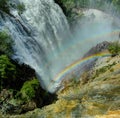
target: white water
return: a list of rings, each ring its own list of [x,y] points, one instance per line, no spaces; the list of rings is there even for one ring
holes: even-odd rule
[[[20,24],[16,21],[7,17],[7,22],[2,22],[6,25],[4,26],[9,26],[9,29],[15,42],[14,48],[15,52],[14,59],[16,59],[20,61],[20,63],[24,63],[29,65],[33,68],[34,68],[42,86],[47,90],[51,92],[53,92],[56,90],[60,83],[57,83],[54,79],[59,72],[67,66],[76,60],[80,59],[91,47],[105,40],[118,39],[118,34],[113,36],[114,37],[108,36],[107,38],[101,35],[108,33],[112,32],[113,28],[112,24],[114,21],[112,17],[100,11],[96,10],[91,10],[87,11],[84,13],[86,16],[88,20],[84,19],[83,20],[83,21],[78,24],[77,25],[75,31],[71,40],[69,40],[69,27],[66,18],[63,13],[59,6],[55,4],[53,0],[21,0],[25,5],[26,6],[26,10],[23,15],[24,19],[18,18],[22,24],[23,25]],[[93,14],[96,16],[93,18],[89,18]],[[97,39],[96,37],[99,35],[100,35]],[[91,21],[88,19],[92,19]]]
[[[34,0],[36,1],[30,0],[23,0],[23,2],[26,6],[26,10],[24,14],[25,17],[31,26],[35,28],[36,32],[36,35],[34,41],[32,41],[32,43],[28,41],[29,43],[29,48],[27,47],[23,48],[22,43],[19,47],[24,49],[20,56],[25,58],[21,61],[29,65],[33,68],[34,68],[37,74],[40,79],[40,81],[48,91],[53,92],[59,84],[55,81],[52,81],[58,73],[68,65],[78,59],[93,46],[96,44],[105,40],[111,40],[109,39],[105,39],[102,37],[103,39],[93,41],[90,45],[87,41],[89,41],[89,37],[92,38],[98,35],[106,33],[112,32],[112,26],[113,19],[112,17],[97,10],[93,10],[85,12],[84,14],[88,17],[93,13],[96,17],[90,22],[91,21],[83,22],[82,28],[81,29],[76,31],[75,36],[72,42],[70,43],[69,41],[65,41],[69,31],[69,27],[68,26],[67,21],[59,6],[54,3],[53,0]],[[107,37],[112,39],[114,38],[112,37]],[[22,53],[25,51],[27,51],[26,53]],[[27,42],[23,42],[23,44],[25,43]],[[16,43],[20,44],[19,42]],[[63,44],[66,43],[65,45]]]
[[[112,16],[105,13],[101,11],[94,9],[84,10],[84,18],[79,21],[76,25],[76,27],[73,31],[73,36],[72,40],[65,45],[66,46],[61,48],[63,48],[63,51],[60,52],[58,56],[59,57],[53,60],[61,62],[65,62],[64,67],[64,68],[73,63],[77,60],[81,58],[86,53],[94,46],[95,46],[99,43],[101,43],[104,41],[111,41],[120,40],[119,34],[120,32],[120,25],[119,21],[116,17],[112,17]],[[80,74],[86,70],[83,69],[85,69],[93,64],[94,60],[91,60],[87,62],[89,63],[81,64],[78,69],[73,69],[77,72],[74,73],[78,75],[74,75],[73,73],[69,73],[69,71],[66,75],[66,72],[65,72],[63,77],[59,76],[57,76],[57,81],[55,77],[55,82],[58,83],[56,82],[60,83],[64,78],[67,79],[68,79],[75,76],[76,78],[80,78]],[[59,68],[59,64],[57,67]],[[51,85],[49,86],[52,86],[52,82]],[[58,58],[61,57],[60,59]]]
[[[46,89],[52,81],[52,80],[58,72],[62,69],[64,65],[63,62],[60,66],[59,62],[54,60],[58,55],[61,50],[62,45],[67,41],[67,38],[69,34],[69,27],[66,18],[63,13],[60,7],[56,4],[55,4],[53,0],[21,0],[25,5],[26,6],[26,10],[23,15],[23,17],[25,17],[27,21],[32,28],[32,32],[34,32],[34,36],[33,33],[31,35],[33,36],[29,39],[15,40],[15,44],[16,56],[13,58],[19,59],[21,63],[24,63],[29,65],[33,68],[34,68],[42,86]],[[53,85],[48,91],[53,92],[54,90],[54,82]]]

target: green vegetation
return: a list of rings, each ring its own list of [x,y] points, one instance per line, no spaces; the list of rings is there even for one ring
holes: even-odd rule
[[[7,32],[8,31],[2,30],[4,31],[0,31],[0,89],[4,88],[6,85],[9,86],[10,86],[11,83],[14,82],[14,81],[16,77],[16,67],[11,61],[9,57],[12,55],[12,45],[13,43],[11,37]]]
[[[25,5],[22,3],[20,3],[16,4],[9,0],[0,0],[0,10],[5,12],[9,14],[10,14],[10,8],[12,8],[17,9],[19,14],[22,14],[23,13],[25,9]]]
[[[14,65],[11,63],[9,58],[5,55],[1,55],[0,58],[0,77],[4,79],[8,78],[8,77],[12,78],[10,77],[15,78],[15,73],[16,75],[15,69],[16,69],[15,65]]]
[[[117,42],[112,42],[108,48],[109,52],[113,55],[117,55],[120,54],[120,45],[119,41],[115,41]]]
[[[104,77],[103,77],[102,73],[98,79],[91,80],[91,76],[88,76],[89,80],[85,83],[80,83],[82,82],[81,80],[79,84],[78,84],[71,86],[68,85],[71,84],[67,81],[65,88],[57,93],[58,95],[58,100],[52,104],[41,109],[37,109],[33,111],[27,113],[20,116],[20,118],[33,117],[37,117],[54,118],[58,117],[59,118],[72,118],[70,117],[79,118],[83,118],[87,116],[89,118],[89,117],[92,118],[99,116],[97,115],[101,115],[101,117],[99,118],[103,118],[102,115],[111,113],[116,112],[114,111],[118,112],[118,115],[115,117],[118,118],[119,117],[120,111],[120,73],[114,74],[111,77],[111,72],[106,72]],[[110,117],[115,116],[115,114],[111,115],[110,114]],[[116,67],[119,65],[118,63],[114,66]],[[109,116],[107,117],[104,118],[109,118]],[[82,77],[86,77],[85,75]],[[109,57],[112,59],[114,58]]]
[[[12,45],[13,43],[9,34],[5,31],[0,31],[0,54],[5,54],[9,56],[12,54]]]
[[[107,9],[111,9],[110,7],[113,6],[115,7],[112,7],[112,12],[113,10],[115,14],[119,14],[120,12],[120,0],[55,0],[56,3],[60,5],[63,10],[63,11],[67,17],[69,22],[71,23],[72,20],[73,22],[76,17],[78,18],[79,17],[78,10],[80,13],[79,9],[80,11],[81,9],[80,17],[83,16],[81,8],[92,8],[97,9],[108,12],[110,11],[111,14],[111,11]]]
[[[76,8],[91,8],[89,7],[94,8],[104,8],[102,7],[107,5],[104,3],[110,4],[114,4],[115,6],[119,6],[120,4],[120,0],[103,0],[105,1],[101,0],[96,0],[92,1],[88,0],[55,0],[55,2],[59,4],[61,7],[61,5],[67,8],[67,9],[75,7]]]
[[[18,64],[18,62],[16,62],[11,59],[10,58],[13,52],[12,51],[12,47],[13,43],[11,37],[7,31],[8,30],[3,30],[1,31],[0,32],[0,112],[5,113],[11,114],[16,113],[27,112],[27,111],[35,109],[37,107],[41,107],[45,105],[50,104],[55,98],[55,96],[51,95],[45,91],[41,88],[38,80],[33,78],[35,78],[35,71],[28,66],[23,64],[21,65]]]
[[[21,3],[17,5],[17,9],[19,14],[22,14],[25,10],[25,5],[22,3]]]
[[[116,6],[116,10],[120,11],[120,0],[112,0],[113,5]]]
[[[22,93],[22,98],[25,100],[30,100],[34,98],[35,96],[36,90],[38,89],[39,85],[39,81],[36,79],[32,79],[34,80],[27,81],[25,82],[20,91],[21,95]]]
[[[16,66],[11,63],[9,58],[5,55],[1,55],[0,58],[0,77],[1,89],[4,85],[8,84],[8,85],[13,82],[16,76]]]
[[[99,76],[100,74],[104,73],[109,70],[112,72],[114,71],[111,67],[117,64],[114,62],[112,64],[108,64],[108,65],[96,70],[96,73],[94,78]]]
[[[75,22],[77,18],[81,18],[83,15],[82,11],[80,12],[81,11],[77,12],[75,12],[77,11],[73,9],[76,8],[74,9],[79,8],[79,5],[82,5],[78,3],[81,2],[79,1],[83,2],[83,4],[86,4],[88,0],[86,1],[82,0],[78,1],[80,0],[55,0],[56,3],[60,5],[63,10],[64,14],[66,15],[69,22],[70,23],[74,22],[74,20]],[[83,6],[84,8],[84,5]]]
[[[0,10],[5,11],[7,13],[9,13],[9,5],[8,4],[9,0],[0,0]]]

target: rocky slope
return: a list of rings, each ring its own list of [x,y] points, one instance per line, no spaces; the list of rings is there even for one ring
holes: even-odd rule
[[[84,72],[83,73],[77,82],[73,79],[64,81],[64,89],[61,90],[57,92],[58,98],[58,100],[52,104],[42,108],[43,109],[35,109],[35,110],[22,115],[2,116],[0,117],[13,118],[39,118],[88,118],[119,118],[120,116],[120,60],[120,55],[119,55],[112,57],[110,56],[97,59],[93,68],[89,72],[88,70]],[[97,47],[99,47],[98,44]]]
[[[25,64],[19,60],[17,54],[22,54],[22,52],[17,52],[14,46],[19,47],[19,45],[21,49],[23,49],[23,52],[27,52],[23,48],[23,47],[19,41],[25,40],[29,41],[30,39],[32,40],[34,36],[31,34],[33,33],[32,28],[27,22],[24,17],[21,16],[21,15],[25,9],[25,5],[22,3],[18,1],[14,0],[0,0],[0,112],[3,114],[17,114],[29,111],[39,107],[41,107],[50,103],[54,100],[54,97],[56,100],[56,96],[50,94],[41,88],[39,82],[36,78],[35,70],[31,68],[28,64]],[[28,41],[25,45],[27,47],[29,47]],[[34,39],[33,42],[35,42]],[[15,44],[17,43],[18,45]]]
[[[116,55],[113,57],[108,57],[100,58],[97,60],[95,59],[92,64],[92,66],[91,67],[91,63],[85,65],[82,65],[86,68],[82,71],[78,69],[77,72],[81,75],[79,79],[78,78],[76,82],[75,75],[73,79],[73,76],[69,81],[68,79],[63,81],[62,83],[64,87],[63,89],[57,92],[58,100],[54,102],[55,98],[56,97],[45,92],[40,86],[36,89],[35,90],[35,96],[33,99],[19,104],[21,101],[14,99],[14,93],[16,96],[16,93],[12,92],[10,87],[9,86],[10,90],[4,89],[1,91],[0,96],[0,118],[55,118],[114,118],[112,117],[119,118],[120,116],[120,69],[119,71],[120,65],[120,55]],[[21,66],[17,65],[20,69],[20,79],[23,79],[22,85],[19,89],[22,87],[23,83],[27,80],[31,79],[32,81],[35,76],[34,70],[33,70],[26,66]],[[8,16],[6,13],[0,12],[1,19],[3,19],[3,24],[5,24],[4,19],[10,23],[15,22],[16,26],[15,29],[20,28],[17,26],[23,27],[23,28],[25,35],[30,35],[29,28],[25,27],[24,26],[17,18],[9,16],[10,17],[6,18]],[[104,52],[110,43],[106,42],[99,45],[98,45],[90,50],[85,56],[89,56],[93,54],[98,53],[102,51]],[[72,9],[73,14],[69,13],[69,17],[73,22],[75,17],[75,20],[83,15],[80,10],[82,9],[72,8]],[[23,95],[25,95],[24,99],[26,98],[26,94],[23,90]],[[0,25],[1,29],[2,29],[4,25],[2,25]],[[47,104],[52,102],[54,103],[50,105]],[[14,115],[12,114],[17,114],[15,113],[20,114],[22,115]],[[20,81],[17,77],[16,81]],[[21,97],[20,93],[17,97]],[[43,107],[42,109],[38,108],[39,107]],[[5,97],[9,95],[9,98]],[[69,10],[68,12],[65,14],[68,14]],[[22,70],[24,70],[23,72],[22,74]],[[44,107],[44,105],[48,105]],[[6,111],[5,113],[2,111]],[[30,111],[33,110],[35,111]]]

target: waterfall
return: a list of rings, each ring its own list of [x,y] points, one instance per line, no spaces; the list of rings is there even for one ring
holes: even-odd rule
[[[62,50],[62,46],[67,40],[67,38],[69,34],[69,26],[65,17],[60,7],[56,4],[55,4],[53,0],[21,0],[25,5],[26,9],[23,14],[21,19],[17,14],[16,16],[22,24],[21,28],[21,24],[19,24],[19,28],[14,28],[12,24],[10,23],[9,25],[13,34],[12,36],[14,40],[15,44],[14,46],[15,54],[13,58],[19,60],[20,63],[24,63],[29,65],[30,66],[35,70],[38,77],[42,86],[47,90],[51,92],[53,92],[57,85],[53,85],[55,84],[52,79],[56,76],[54,75],[59,72],[64,64],[63,63],[60,67],[59,61],[54,60],[59,57],[58,56],[59,52]],[[25,29],[22,28],[23,26],[28,30],[27,34],[24,33],[26,33]],[[51,87],[47,88],[51,82],[53,83]],[[17,26],[15,27],[18,27],[18,23]],[[17,30],[22,30],[20,31]]]
[[[32,67],[36,72],[36,74],[41,83],[42,87],[50,92],[55,92],[60,86],[60,82],[55,79],[58,74],[65,68],[72,63],[79,59],[93,46],[94,46],[99,43],[106,40],[118,39],[119,29],[114,29],[112,25],[115,22],[113,17],[102,12],[97,10],[89,10],[84,12],[85,19],[80,20],[80,23],[77,24],[72,36],[70,35],[69,26],[67,22],[66,18],[61,9],[53,0],[21,0],[25,5],[26,9],[20,17],[15,10],[11,11],[12,15],[14,16],[10,16],[0,11],[0,30],[7,30],[11,36],[14,41],[14,45],[13,46],[14,52],[13,59],[15,59],[19,61],[19,63],[24,63]]]

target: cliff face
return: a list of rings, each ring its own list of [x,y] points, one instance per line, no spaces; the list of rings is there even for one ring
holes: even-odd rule
[[[64,80],[62,84],[63,84],[64,88],[61,90],[57,92],[58,98],[58,100],[52,104],[41,109],[36,109],[34,108],[41,107],[50,103],[55,99],[53,95],[50,95],[40,88],[36,90],[36,97],[32,100],[24,104],[25,103],[19,104],[23,107],[21,109],[17,106],[14,107],[19,109],[18,110],[17,113],[21,113],[29,111],[34,109],[36,110],[20,115],[6,115],[0,114],[1,118],[7,117],[5,118],[24,118],[28,117],[39,118],[37,117],[44,118],[97,118],[114,118],[112,117],[119,118],[120,116],[120,60],[120,55],[115,56],[113,57],[108,57],[100,58],[96,60],[93,61],[93,63],[88,63],[85,65],[83,65],[84,69],[81,73],[80,71],[82,70],[77,70],[77,73],[81,75],[79,79],[76,81],[75,77],[70,79],[71,80]],[[0,16],[1,20],[0,25],[0,30],[7,28],[8,32],[13,34],[13,38],[21,38],[19,39],[26,37],[31,38],[31,29],[27,28],[27,24],[26,24],[21,20],[23,19],[16,18],[5,13],[0,11]],[[84,57],[89,56],[93,54],[98,53],[102,51],[104,52],[108,47],[109,43],[108,42],[104,42],[91,49]],[[30,76],[31,80],[35,75],[34,70],[32,70],[28,67],[24,66],[23,67],[19,66],[20,70],[21,70],[25,69],[25,73],[21,72],[25,81],[28,76],[28,80]],[[14,103],[14,99],[9,99],[3,107],[7,109],[8,105],[9,106],[9,110],[13,110],[12,109],[11,104],[9,105],[8,101],[10,100],[12,104],[13,103]],[[1,94],[1,95],[5,95],[5,90],[3,90]],[[27,71],[31,75],[26,75]],[[3,111],[3,108],[1,104],[0,106]],[[13,111],[8,112],[13,114]]]
[[[75,81],[74,79],[64,81],[64,89],[61,90],[57,92],[58,98],[58,100],[54,103],[41,109],[35,109],[34,111],[27,113],[23,115],[19,115],[13,117],[19,118],[33,117],[35,118],[39,117],[52,118],[98,118],[118,118],[120,115],[120,65],[120,55],[119,55],[112,57],[110,56],[97,59],[92,70],[86,71],[84,71],[79,79],[79,81]],[[95,47],[99,47],[98,45]],[[9,116],[12,118],[13,116]]]
[[[89,118],[110,117],[115,116],[113,117],[118,118],[119,115],[120,117],[119,107],[120,109],[120,71],[119,69],[120,65],[120,61],[119,63],[120,56],[115,56],[117,57],[107,57],[100,59],[97,60],[95,65],[93,69],[93,72],[91,76],[87,76],[87,74],[88,72],[83,73],[83,77],[82,75],[80,79],[81,81],[77,83],[73,82],[75,81],[67,82],[65,84],[66,87],[63,90],[58,92],[58,96],[59,100],[55,103],[52,105],[48,106],[41,111],[38,115],[39,117],[39,114],[43,116],[49,117],[51,114],[53,118],[54,118],[57,116],[63,118]],[[105,114],[107,115],[102,115]]]
[[[0,0],[0,114],[2,114],[0,117],[4,117],[3,113],[4,114],[18,114],[32,110],[38,107],[41,107],[45,105],[49,104],[54,100],[56,99],[56,96],[48,93],[44,90],[41,87],[39,83],[36,78],[35,70],[26,64],[23,64],[25,63],[19,60],[24,59],[21,55],[20,57],[19,54],[21,54],[25,52],[24,47],[29,48],[31,41],[34,43],[35,42],[33,34],[37,31],[33,31],[32,27],[28,24],[24,17],[21,15],[25,8],[24,4],[20,3],[19,1],[13,0]],[[21,41],[26,42],[25,44],[21,46]],[[16,50],[18,47],[20,50],[20,52]],[[30,61],[30,59],[28,56],[29,60],[27,61]],[[15,60],[13,62],[12,58],[13,59]],[[36,44],[35,47],[37,47]],[[23,52],[21,52],[22,49]],[[29,97],[32,96],[32,98]],[[33,47],[35,50],[34,46]]]

